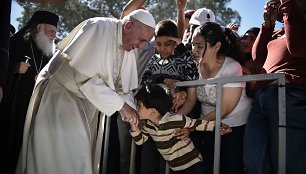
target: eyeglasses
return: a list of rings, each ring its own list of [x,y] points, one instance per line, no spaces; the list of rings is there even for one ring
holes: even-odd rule
[[[192,43],[192,47],[196,47],[198,49],[205,49],[205,44],[197,43],[192,42],[191,45]]]

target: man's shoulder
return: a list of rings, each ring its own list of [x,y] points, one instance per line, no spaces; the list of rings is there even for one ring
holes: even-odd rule
[[[99,33],[108,32],[108,33],[114,31],[112,32],[118,31],[115,29],[118,23],[120,23],[120,20],[111,18],[101,17],[93,17],[95,18],[90,18],[86,20],[79,24],[84,31],[84,32],[88,31],[99,32]]]
[[[115,19],[117,18],[102,17],[92,17],[94,18],[90,18],[86,20],[90,22],[88,23],[101,23],[105,22],[110,23],[117,23],[121,20]]]

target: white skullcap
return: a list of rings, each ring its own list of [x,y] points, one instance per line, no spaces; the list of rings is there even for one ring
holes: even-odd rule
[[[196,10],[191,17],[189,21],[189,24],[192,25],[202,25],[207,22],[215,22],[215,16],[213,12],[209,9],[205,8],[201,8],[197,10]]]
[[[150,27],[155,28],[156,24],[153,16],[149,11],[143,9],[139,9],[137,10],[136,10],[130,13],[127,17],[127,19],[131,19],[129,18],[131,17],[146,25]]]

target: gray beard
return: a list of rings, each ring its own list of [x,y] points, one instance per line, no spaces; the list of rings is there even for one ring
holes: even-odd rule
[[[54,54],[55,46],[54,40],[52,41],[50,41],[50,40],[46,34],[45,35],[44,31],[41,31],[37,33],[34,38],[33,38],[38,48],[42,51],[43,55],[48,56],[46,57],[50,57]]]

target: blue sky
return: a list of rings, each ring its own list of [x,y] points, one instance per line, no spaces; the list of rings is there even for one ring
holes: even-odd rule
[[[238,11],[242,19],[241,20],[241,25],[238,32],[241,35],[245,33],[249,28],[254,27],[260,27],[263,22],[263,12],[264,6],[267,0],[231,0],[230,4],[229,2],[229,7],[231,7],[233,9]],[[282,24],[278,23],[277,24],[276,28],[278,28],[282,27]]]
[[[264,5],[267,0],[231,0],[231,2],[227,5],[230,7],[235,10],[237,10],[242,18],[241,25],[238,32],[241,35],[250,28],[253,27],[260,27],[263,21],[263,9]],[[11,24],[15,26],[16,30],[18,26],[18,22],[15,19],[19,17],[23,14],[21,14],[22,8],[13,0],[12,4],[11,19]],[[277,24],[277,28],[281,27],[281,24]]]

